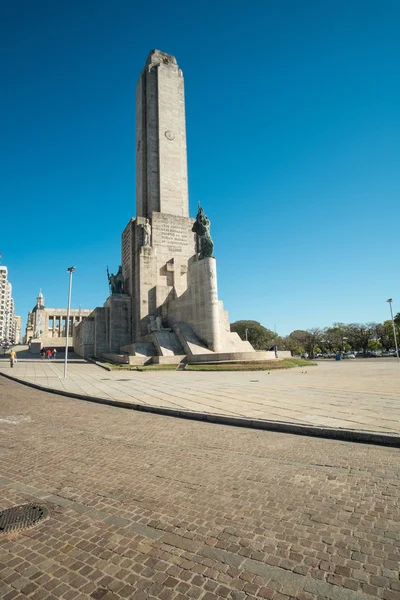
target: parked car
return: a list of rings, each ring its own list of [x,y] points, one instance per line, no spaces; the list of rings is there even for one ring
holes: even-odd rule
[[[351,353],[345,353],[343,356],[344,359],[355,359],[356,357],[354,353],[350,352]]]

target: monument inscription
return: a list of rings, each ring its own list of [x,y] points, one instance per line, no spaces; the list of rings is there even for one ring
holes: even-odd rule
[[[189,243],[189,229],[187,223],[182,223],[177,220],[171,220],[164,220],[157,224],[157,228],[154,229],[154,239],[157,244],[168,247],[168,250],[174,252],[180,252],[184,251]]]

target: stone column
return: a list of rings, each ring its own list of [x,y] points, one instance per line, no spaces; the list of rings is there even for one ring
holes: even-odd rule
[[[219,314],[219,307],[217,287],[216,259],[211,257],[195,261],[189,266],[189,273],[191,292],[192,306],[193,310],[192,314],[187,321],[201,339],[205,341],[207,345],[212,351],[217,352],[221,351],[221,336]],[[181,320],[186,321],[185,315],[182,313]]]

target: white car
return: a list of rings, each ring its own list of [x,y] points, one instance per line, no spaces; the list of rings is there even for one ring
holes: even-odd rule
[[[347,353],[343,355],[343,358],[351,359],[355,359],[356,358],[355,354],[351,353]]]

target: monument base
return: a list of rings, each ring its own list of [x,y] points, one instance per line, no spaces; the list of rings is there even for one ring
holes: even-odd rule
[[[239,362],[259,362],[291,358],[291,351],[283,351],[278,354],[279,358],[277,359],[273,351],[254,351],[252,352],[230,352],[220,353],[187,355],[186,360],[189,364],[194,363],[206,363],[210,364],[215,363],[224,363],[228,362],[232,363]]]
[[[40,354],[40,352],[42,348],[42,343],[40,339],[36,339],[31,341],[29,351],[33,354]]]

